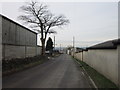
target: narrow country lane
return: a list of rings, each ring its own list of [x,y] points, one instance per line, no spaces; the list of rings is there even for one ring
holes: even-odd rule
[[[48,61],[42,64],[26,70],[19,72],[9,76],[4,77],[3,80],[3,88],[90,88],[89,82],[88,81],[82,72],[82,70],[80,68],[79,64],[78,64],[73,60],[72,60],[71,56],[64,54],[63,54],[58,57],[54,59]]]

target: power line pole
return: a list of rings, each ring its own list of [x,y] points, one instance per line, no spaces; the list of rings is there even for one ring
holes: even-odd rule
[[[55,35],[54,37],[54,51],[55,49]]]
[[[61,43],[60,45],[60,52],[61,50]]]
[[[73,49],[74,47],[74,41],[75,39],[73,35],[73,37]]]
[[[73,35],[73,56],[74,58],[75,48],[75,37]]]

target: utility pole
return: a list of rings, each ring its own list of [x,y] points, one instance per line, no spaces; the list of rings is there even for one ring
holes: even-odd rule
[[[60,45],[60,53],[61,51],[61,43]]]
[[[55,49],[55,35],[54,37],[54,51]]]
[[[73,35],[73,56],[74,58],[75,48],[75,37]]]
[[[73,49],[74,47],[74,41],[75,39],[73,35],[73,37]]]

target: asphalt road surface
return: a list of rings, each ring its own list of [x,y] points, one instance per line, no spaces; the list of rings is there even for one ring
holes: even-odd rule
[[[3,86],[3,88],[90,88],[90,87],[89,83],[87,79],[82,71],[82,69],[80,69],[80,65],[78,64],[73,60],[72,60],[71,56],[64,54],[63,54],[58,57],[50,60],[42,64],[29,69],[23,70],[25,71],[18,72],[14,74],[4,77],[2,82]]]

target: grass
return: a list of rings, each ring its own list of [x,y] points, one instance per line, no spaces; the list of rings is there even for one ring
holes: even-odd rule
[[[40,56],[39,54],[39,56],[24,58],[18,59],[6,60],[2,60],[2,75],[4,76],[12,74],[16,72],[18,72],[32,67],[36,66],[45,62],[49,60],[48,57],[48,55],[44,56]],[[52,56],[53,57],[57,57],[61,54],[54,54],[56,55]],[[50,55],[49,57],[51,57]]]
[[[87,64],[79,60],[75,59],[76,60],[79,62],[86,71],[88,74],[93,80],[98,88],[114,88],[118,89],[118,87],[111,81],[101,74]]]
[[[8,60],[10,61],[3,60],[2,65],[2,75],[4,76],[12,74],[16,72],[21,71],[25,69],[31,68],[32,67],[43,63],[48,60],[47,58],[43,57],[43,58],[39,56],[35,57],[34,57],[23,59],[18,59]]]

